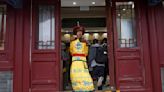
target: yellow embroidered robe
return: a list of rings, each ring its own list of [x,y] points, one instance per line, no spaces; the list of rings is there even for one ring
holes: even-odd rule
[[[86,61],[86,57],[88,54],[88,45],[87,47],[86,43],[78,41],[80,40],[78,39],[75,40],[70,43],[70,50],[72,57],[72,63],[70,71],[70,74],[72,86],[74,91],[90,91],[94,90],[93,81],[89,73],[88,67]]]

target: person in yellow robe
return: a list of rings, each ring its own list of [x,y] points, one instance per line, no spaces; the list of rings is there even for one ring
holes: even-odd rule
[[[70,76],[73,89],[75,91],[81,92],[82,91],[88,92],[89,91],[93,91],[94,89],[93,81],[90,74],[88,69],[86,57],[88,54],[88,47],[86,42],[82,37],[85,31],[84,27],[80,26],[76,26],[73,30],[73,34],[77,36],[75,38],[72,42],[71,40],[70,47],[70,52],[72,56],[72,62],[70,70]]]

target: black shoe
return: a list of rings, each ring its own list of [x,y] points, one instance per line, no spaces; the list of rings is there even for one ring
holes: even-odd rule
[[[102,90],[102,86],[100,86],[99,85],[98,90]]]

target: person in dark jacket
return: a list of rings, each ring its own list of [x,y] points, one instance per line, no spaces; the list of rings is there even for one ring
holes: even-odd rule
[[[62,48],[61,55],[62,53],[61,58],[61,59],[63,62],[63,75],[64,73],[63,80],[64,78],[63,82],[64,80],[64,86],[63,84],[65,90],[66,89],[69,87],[70,79],[69,78],[70,74],[69,69],[70,71],[70,64],[69,66],[70,60],[70,55],[68,50],[67,52],[67,48],[68,48],[64,42],[62,42],[61,46],[62,44]]]
[[[103,86],[105,84],[107,77],[109,74],[109,63],[108,65],[109,60],[108,62],[109,59],[108,58],[106,63],[105,61],[105,64],[104,75]],[[101,46],[103,46],[107,48],[107,38],[104,38],[101,43]]]
[[[104,79],[104,74],[105,64],[101,64],[97,63],[95,59],[96,55],[97,52],[98,54],[97,49],[98,48],[100,47],[100,44],[99,44],[97,39],[95,39],[94,38],[93,43],[90,47],[89,50],[89,54],[88,58],[89,64],[90,69],[92,69],[93,76],[92,76],[94,80],[95,78],[98,82],[97,83],[98,90],[102,90],[102,82]]]
[[[101,46],[99,45],[101,44],[99,44],[97,39],[94,39],[93,42],[94,43],[90,46],[89,51],[88,59],[89,63],[88,61],[90,67],[93,67],[93,63],[96,56],[96,48]],[[92,65],[91,66],[91,64],[92,64]]]

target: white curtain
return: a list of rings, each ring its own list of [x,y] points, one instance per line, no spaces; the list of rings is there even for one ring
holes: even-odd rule
[[[54,7],[52,6],[40,6],[39,9],[39,49],[52,49],[54,48],[55,34],[55,22],[54,11]]]

